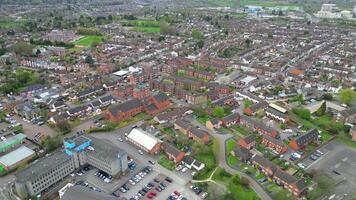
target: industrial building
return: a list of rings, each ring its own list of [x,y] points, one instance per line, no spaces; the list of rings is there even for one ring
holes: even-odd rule
[[[25,198],[29,196],[35,196],[39,194],[46,189],[55,184],[75,170],[75,166],[72,157],[68,156],[64,153],[59,151],[40,159],[28,167],[21,171],[16,174],[17,179],[15,183],[15,189],[17,193],[21,198]]]
[[[34,151],[30,149],[25,146],[21,146],[21,147],[4,155],[0,157],[0,165],[2,165],[3,166],[5,170],[9,170],[17,166],[22,163],[26,162],[32,158],[36,155]]]
[[[59,151],[40,159],[25,169],[16,174],[17,179],[15,184],[15,188],[18,195],[23,198],[30,196],[36,196],[48,188],[56,184],[77,169],[88,164],[97,168],[113,176],[117,176],[126,171],[128,167],[127,158],[127,153],[124,151],[113,145],[108,141],[87,137],[82,135],[80,136],[76,136],[64,139],[64,151]]]
[[[161,144],[162,142],[157,138],[152,135],[141,129],[134,128],[128,135],[127,138],[128,142],[129,141],[146,152],[152,154],[157,153],[160,149]]]

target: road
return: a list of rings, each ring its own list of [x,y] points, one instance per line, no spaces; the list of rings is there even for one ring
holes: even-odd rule
[[[246,174],[240,171],[230,167],[227,163],[226,158],[226,141],[232,137],[234,136],[231,134],[220,134],[215,131],[210,130],[206,128],[206,127],[202,125],[196,120],[192,117],[188,117],[193,125],[198,126],[203,130],[208,131],[212,136],[218,140],[219,144],[219,153],[218,157],[219,167],[223,168],[224,169],[228,172],[232,174],[238,174],[241,176],[239,177],[244,177],[248,179],[250,183],[250,185],[257,194],[264,200],[273,200],[270,196],[257,181],[252,178]]]

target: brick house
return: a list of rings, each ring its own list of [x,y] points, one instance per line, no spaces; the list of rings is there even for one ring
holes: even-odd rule
[[[312,129],[305,133],[305,134],[300,136],[296,138],[291,140],[289,144],[290,147],[295,150],[298,150],[305,147],[308,144],[318,140],[318,138],[319,134],[317,129]]]
[[[141,101],[136,99],[133,99],[117,105],[111,107],[104,112],[104,117],[108,120],[112,121],[119,122],[123,121],[140,113],[143,112],[143,106]]]
[[[248,149],[241,147],[235,147],[233,151],[232,150],[232,155],[236,157],[242,162],[246,163],[247,162],[251,159],[252,155],[252,154]]]
[[[179,119],[175,121],[174,127],[175,129],[180,131],[185,134],[188,134],[188,130],[191,126],[191,124],[187,121],[186,121],[183,119]]]
[[[268,105],[269,104],[265,101],[261,101],[261,102],[254,104],[249,107],[245,108],[244,111],[245,114],[250,116],[254,115],[259,111],[265,109]]]
[[[219,129],[222,123],[219,119],[215,118],[212,119],[207,121],[206,123],[206,127],[210,130]]]
[[[171,103],[168,97],[165,93],[164,93],[161,92],[156,95],[153,95],[155,96],[149,98],[146,104],[146,109],[145,109],[148,114],[153,115],[154,115],[168,108],[171,104]]]
[[[233,113],[229,115],[224,117],[222,120],[222,124],[226,127],[230,127],[230,126],[238,124],[240,121],[240,115],[237,113]]]
[[[210,142],[210,136],[207,132],[197,128],[193,127],[191,128],[187,131],[189,138],[190,138],[194,140],[202,143],[207,144]]]
[[[143,99],[149,96],[150,94],[150,90],[148,88],[142,87],[137,87],[133,89],[133,93],[132,94],[133,98],[139,99]]]
[[[267,135],[263,135],[263,137],[261,143],[270,148],[271,148],[276,151],[280,154],[281,154],[285,153],[288,149],[288,147],[281,141],[271,137]]]
[[[307,186],[304,179],[297,180],[295,177],[280,169],[277,169],[273,176],[273,180],[279,185],[286,189],[292,193],[296,196],[299,196],[306,191]]]
[[[259,133],[261,135],[268,135],[274,138],[276,138],[277,137],[279,133],[274,129],[268,126],[267,126],[260,122],[255,121],[254,126],[255,131]]]
[[[185,155],[185,152],[178,150],[177,148],[166,142],[163,142],[161,146],[161,149],[165,152],[169,159],[173,161],[176,164],[180,163],[183,159]]]
[[[249,135],[243,138],[241,138],[238,140],[238,144],[242,147],[247,149],[251,149],[256,145],[255,136],[251,134],[252,135]]]
[[[267,108],[265,111],[266,115],[274,119],[283,123],[285,123],[289,122],[289,118],[287,114],[283,113],[280,112],[272,108]]]

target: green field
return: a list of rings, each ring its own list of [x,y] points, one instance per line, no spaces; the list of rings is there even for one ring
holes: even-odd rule
[[[124,20],[126,21],[121,21],[121,24],[126,27],[132,27],[132,30],[137,32],[154,33],[159,33],[160,31],[160,25],[159,21],[151,20]]]
[[[25,22],[24,20],[20,21],[8,20],[7,19],[1,20],[0,18],[0,28],[3,29],[14,29],[23,28],[24,26]]]
[[[160,28],[158,27],[135,27],[131,29],[136,32],[152,33],[158,33],[160,32]]]
[[[175,169],[175,165],[173,161],[169,160],[166,155],[161,154],[160,157],[160,159],[158,161],[159,164],[167,169],[172,171],[173,170]]]
[[[87,36],[85,36],[74,42],[74,44],[79,46],[90,47],[93,42],[95,42],[100,43],[102,38],[101,36],[89,35]]]
[[[266,7],[279,7],[286,6],[291,9],[292,9],[298,6],[297,4],[282,2],[284,1],[278,1],[274,0],[272,1],[254,0],[240,0],[240,4],[239,6],[236,0],[208,0],[208,3],[211,5],[223,7],[234,7],[241,6],[252,5]]]

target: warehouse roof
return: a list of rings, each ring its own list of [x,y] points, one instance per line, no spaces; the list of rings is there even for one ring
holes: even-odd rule
[[[62,197],[63,200],[89,200],[87,199],[94,200],[115,200],[119,199],[115,197],[110,195],[103,192],[98,192],[86,187],[77,185],[78,186],[73,186],[67,189],[67,190]]]
[[[135,129],[137,128],[133,129],[127,137],[132,140],[139,144],[145,148],[149,150],[151,150],[159,141],[157,138],[146,132],[140,129]]]
[[[21,146],[21,147],[13,151],[12,151],[1,157],[0,158],[0,163],[4,165],[5,166],[11,166],[18,162],[23,160],[35,154],[35,152],[34,151],[30,149],[25,146]]]

